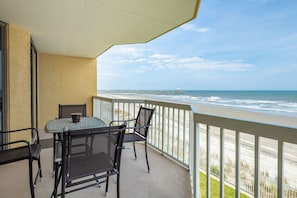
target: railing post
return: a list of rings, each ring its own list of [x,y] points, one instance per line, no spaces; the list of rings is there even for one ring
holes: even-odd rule
[[[111,108],[112,114],[112,120],[115,120],[114,115],[114,101],[112,100]]]
[[[174,156],[174,147],[175,133],[175,108],[172,108],[172,138],[171,142],[172,148],[172,156]]]
[[[196,120],[195,115],[192,111],[191,115],[190,124],[190,166],[190,171],[192,182],[192,197],[195,198],[199,198],[200,196],[200,134],[198,124],[194,121]]]
[[[223,128],[220,128],[220,197],[223,198],[224,198],[224,132]]]
[[[185,147],[185,144],[186,140],[185,142],[186,128],[186,114],[184,109],[183,113],[184,111],[183,116],[183,124],[184,122],[183,131],[183,163],[185,160],[185,149],[186,151]],[[195,126],[194,117],[195,113],[194,116],[192,111],[192,115],[191,113],[193,119],[192,124],[189,125],[194,125],[192,126],[194,130],[192,131],[196,132],[196,127],[193,127]]]
[[[164,131],[165,127],[165,109],[163,105],[162,112],[162,147],[161,145],[162,150],[161,148],[162,156],[164,153],[164,145],[165,133],[165,129]]]
[[[256,198],[260,197],[260,173],[259,175],[260,171],[259,167],[260,163],[260,149],[259,140],[259,136],[255,136],[255,168],[254,172],[255,170],[254,176],[255,174],[254,181],[254,197]]]
[[[211,126],[207,125],[206,130],[206,145],[207,149],[206,147],[207,152],[205,153],[207,153],[206,160],[207,160],[206,167],[206,197],[209,198],[210,198],[210,173],[211,175],[210,166],[210,127]]]
[[[180,149],[180,111],[181,110],[177,109],[178,113],[177,118],[178,116],[177,127],[178,130],[177,131],[177,158],[180,159],[180,151],[179,153]]]
[[[236,168],[235,166],[236,173],[235,190],[235,196],[236,198],[240,198],[240,132],[236,131]]]
[[[284,145],[283,141],[278,141],[278,196],[276,197],[281,198],[283,197],[283,143]]]
[[[161,108],[158,104],[158,109],[156,109],[156,112],[158,112],[158,119],[156,118],[158,121],[158,127],[157,125],[158,131],[157,144],[157,148],[160,148],[160,144],[161,136],[162,134],[160,128],[161,130],[161,115],[160,117],[161,109],[160,111]]]
[[[167,110],[167,114],[168,112],[167,117],[167,151],[170,155],[169,149],[170,143],[170,136],[169,138],[170,132],[169,134],[170,128],[170,109],[168,106]]]

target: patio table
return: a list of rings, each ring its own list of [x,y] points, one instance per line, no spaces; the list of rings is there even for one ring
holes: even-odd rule
[[[46,123],[45,130],[46,133],[51,133],[54,135],[53,144],[53,170],[55,162],[62,160],[57,156],[61,156],[59,143],[62,139],[63,133],[64,132],[71,130],[87,129],[90,128],[103,127],[108,126],[102,120],[96,117],[81,117],[79,122],[73,123],[72,118],[64,118],[51,120]]]
[[[94,117],[81,117],[80,120],[80,122],[74,123],[72,122],[72,118],[67,118],[57,119],[51,120],[46,123],[45,130],[46,133],[55,133],[53,134],[63,133],[63,131],[84,129],[88,128],[103,127],[107,125],[101,119]]]

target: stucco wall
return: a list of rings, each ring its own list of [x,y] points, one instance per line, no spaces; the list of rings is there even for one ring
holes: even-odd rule
[[[48,120],[54,119],[58,117],[58,104],[78,104],[87,103],[87,115],[92,115],[92,96],[96,95],[97,83],[96,76],[96,59],[73,57],[41,53],[40,53],[38,55],[38,71],[39,75],[38,78],[39,112],[39,128],[43,128]]]
[[[8,68],[7,66],[8,72],[7,77],[8,81],[7,85],[8,87],[7,96],[8,100],[7,104],[8,108],[7,116],[8,116],[7,122],[8,129],[13,129],[26,128],[31,126],[31,108],[30,67],[30,34],[29,32],[14,25],[10,24],[8,27],[8,53],[7,60]],[[17,136],[11,136],[9,140],[14,140]]]

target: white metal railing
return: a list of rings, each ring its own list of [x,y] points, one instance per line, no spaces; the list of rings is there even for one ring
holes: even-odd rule
[[[202,193],[211,198],[211,179],[215,179],[219,183],[220,189],[220,197],[225,197],[224,186],[228,185],[234,188],[234,197],[239,197],[243,194],[248,197],[280,197],[297,198],[297,177],[291,175],[290,170],[297,170],[297,160],[294,152],[297,148],[297,129],[283,126],[279,126],[212,115],[202,114],[196,111],[194,106],[170,102],[141,99],[117,99],[95,96],[93,98],[93,114],[108,123],[112,120],[117,119],[126,119],[135,118],[139,109],[140,105],[156,109],[153,117],[148,139],[149,144],[164,154],[172,158],[190,170],[192,190],[193,197],[199,197]],[[206,189],[200,189],[200,170],[204,170],[206,174]]]
[[[297,149],[297,129],[288,127],[235,119],[231,118],[202,114],[194,111],[194,121],[195,125],[194,130],[195,138],[199,146],[196,150],[196,171],[202,168],[206,170],[206,187],[205,191],[206,197],[211,197],[211,188],[210,183],[212,172],[212,167],[216,167],[219,173],[218,179],[220,183],[220,197],[224,197],[224,187],[227,183],[226,176],[233,175],[232,183],[235,189],[235,197],[240,197],[242,193],[251,197],[269,197],[273,198],[290,197],[297,197],[297,192],[296,183],[297,177],[294,176],[294,171],[286,171],[289,169],[293,170],[297,168],[297,157],[292,155],[292,151]],[[196,185],[196,191],[200,192],[205,189],[199,189],[199,185]],[[234,152],[233,158],[230,159],[230,154],[230,150]],[[228,160],[231,166],[231,172],[227,167]],[[200,160],[204,158],[206,159],[204,166]],[[194,180],[199,182],[199,179]],[[227,161],[226,156],[229,157]]]
[[[108,124],[111,120],[123,120],[136,118],[138,112],[141,105],[151,108],[156,108],[152,119],[152,125],[149,131],[148,143],[156,149],[177,161],[186,167],[189,165],[189,151],[190,145],[189,141],[190,133],[190,106],[180,104],[149,100],[121,99],[114,99],[95,96],[93,99],[94,110],[93,111],[93,115],[102,119]]]

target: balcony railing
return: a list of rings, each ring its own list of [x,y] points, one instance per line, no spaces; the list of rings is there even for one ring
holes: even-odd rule
[[[117,119],[128,119],[135,118],[141,105],[148,107],[155,108],[155,112],[152,121],[152,126],[150,129],[148,141],[150,145],[186,168],[190,170],[192,189],[192,197],[198,197],[203,194],[207,197],[211,197],[213,191],[218,191],[211,186],[211,180],[214,179],[219,183],[219,192],[220,197],[225,197],[224,186],[230,186],[234,189],[232,197],[241,197],[242,194],[248,197],[297,197],[297,177],[296,173],[297,167],[297,158],[295,154],[297,147],[297,129],[293,127],[280,126],[259,122],[242,120],[214,115],[203,114],[196,111],[194,106],[170,102],[141,99],[124,99],[93,96],[93,114],[108,123],[112,120]],[[200,172],[206,173],[206,188],[200,189]]]

